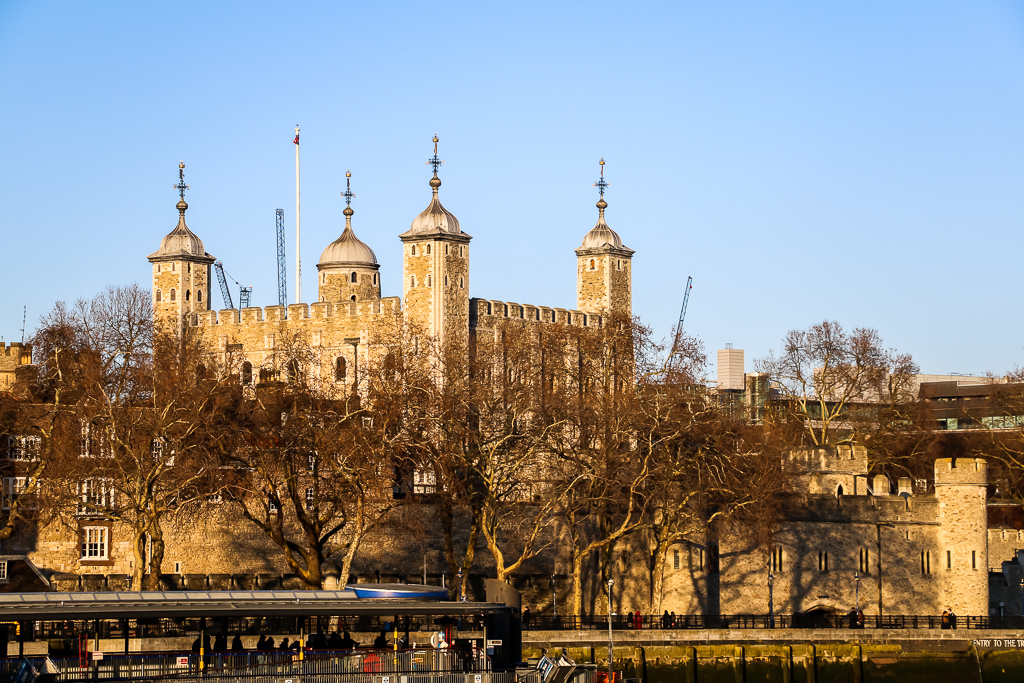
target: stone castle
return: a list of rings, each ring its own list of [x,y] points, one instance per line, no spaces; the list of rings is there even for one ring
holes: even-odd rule
[[[186,226],[183,175],[180,184],[179,218],[177,226],[161,241],[160,248],[148,257],[153,266],[153,303],[157,324],[164,330],[196,325],[218,352],[240,360],[243,379],[252,383],[256,377],[285,377],[289,359],[274,350],[284,337],[299,335],[318,352],[319,366],[311,369],[314,375],[344,384],[357,381],[356,369],[365,358],[374,325],[389,317],[396,317],[440,343],[466,349],[475,336],[490,333],[502,319],[511,318],[531,326],[554,323],[599,328],[609,313],[631,315],[632,253],[605,221],[604,179],[602,158],[598,220],[577,249],[577,300],[575,309],[553,308],[469,297],[470,235],[462,231],[459,220],[440,203],[437,145],[435,138],[434,173],[429,183],[433,195],[428,205],[399,236],[403,249],[402,297],[381,297],[380,267],[373,250],[356,236],[352,226],[351,189],[346,189],[345,227],[341,235],[324,249],[318,263],[318,300],[314,303],[214,311],[211,307],[211,269],[216,257],[206,253],[203,241]]]
[[[793,452],[789,460],[797,475],[796,492],[787,498],[771,549],[748,547],[727,532],[688,539],[669,550],[660,609],[685,614],[765,614],[769,608],[769,578],[774,612],[847,611],[857,603],[869,613],[934,614],[949,606],[962,615],[1021,613],[1020,587],[1024,578],[1017,555],[1024,543],[1020,526],[989,525],[984,459],[938,460],[933,481],[869,479],[868,453],[861,447],[832,447]],[[577,302],[573,310],[469,297],[470,237],[440,201],[436,137],[430,203],[399,236],[403,252],[402,297],[382,297],[380,268],[373,250],[354,235],[350,188],[346,190],[345,227],[340,236],[324,248],[318,266],[318,302],[220,311],[211,309],[211,268],[215,259],[186,224],[182,169],[178,223],[149,258],[153,268],[153,301],[156,323],[166,329],[199,328],[213,353],[241,358],[240,381],[250,384],[288,372],[286,356],[276,351],[285,336],[299,336],[319,352],[320,366],[312,371],[344,387],[355,386],[375,322],[391,317],[417,326],[425,334],[466,348],[476,336],[492,334],[506,318],[534,326],[556,323],[599,328],[610,314],[631,314],[632,252],[605,221],[603,159],[597,222],[577,249]],[[175,586],[192,588],[271,587],[289,584],[283,559],[265,537],[212,502],[209,514],[180,528],[167,528],[164,571]],[[30,530],[3,543],[4,552],[24,552],[60,589],[121,589],[132,570],[132,552],[114,524],[84,521],[77,534],[57,526]],[[356,580],[439,581],[448,568],[438,547],[403,541],[397,526],[368,537],[353,567]],[[612,564],[629,581],[617,581],[616,610],[649,610],[652,581],[649,568],[650,539],[639,536],[618,548]],[[533,559],[513,581],[536,613],[551,609],[553,582],[556,593],[567,589],[566,558],[553,549]],[[102,556],[86,557],[85,527],[105,528]],[[3,378],[24,361],[21,347],[11,346],[0,359]],[[488,573],[487,553],[480,552],[479,578]],[[585,593],[598,596],[601,588],[592,581]]]

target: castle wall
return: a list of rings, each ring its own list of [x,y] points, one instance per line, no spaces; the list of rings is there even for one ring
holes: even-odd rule
[[[335,383],[341,388],[354,381],[359,368],[365,367],[381,337],[400,328],[401,302],[396,296],[380,299],[335,304],[328,302],[236,310],[208,311],[197,316],[197,326],[202,332],[209,349],[233,372],[238,372],[244,362],[251,362],[254,382],[262,369],[265,378],[287,379],[287,365],[293,358],[300,362],[300,372],[310,372],[312,378]],[[337,382],[333,371],[338,357],[346,358],[346,376]]]
[[[944,581],[944,601],[957,612],[963,614],[986,614],[988,609],[988,542],[986,501],[987,467],[985,460],[980,458],[946,459],[935,461],[935,491],[940,503],[942,562]]]
[[[9,391],[13,389],[17,381],[18,367],[32,365],[32,345],[14,342],[0,347],[0,391]]]

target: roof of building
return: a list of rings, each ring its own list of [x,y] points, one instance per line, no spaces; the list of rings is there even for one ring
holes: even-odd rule
[[[138,617],[144,615],[156,617],[330,615],[460,615],[498,613],[510,610],[504,604],[388,599],[374,600],[359,599],[352,591],[304,591],[192,591],[170,592],[61,592],[0,594],[0,607],[8,620],[40,620]]]
[[[341,264],[361,264],[374,266],[378,265],[374,252],[370,247],[357,238],[351,226],[351,214],[346,216],[346,226],[340,237],[326,247],[321,255],[318,265]]]
[[[430,204],[413,220],[409,230],[399,236],[405,238],[414,236],[443,235],[463,235],[458,219],[439,202],[438,192],[441,182],[436,173],[429,182],[432,189],[432,198]]]
[[[185,220],[185,212],[189,206],[182,198],[175,207],[179,210],[179,221],[175,228],[162,239],[159,249],[147,258],[151,259],[159,257],[199,257],[212,259],[213,257],[206,253],[202,240],[187,227]]]

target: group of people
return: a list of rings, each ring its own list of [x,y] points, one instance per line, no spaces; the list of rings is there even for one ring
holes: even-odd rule
[[[857,607],[851,609],[848,615],[848,627],[852,629],[863,629],[865,626],[865,616],[863,610]]]
[[[941,615],[941,629],[953,629],[957,628],[956,624],[957,616],[953,611],[952,608],[946,608]]]
[[[307,649],[318,650],[334,649],[339,650],[351,650],[359,647],[359,643],[352,638],[347,630],[342,636],[336,631],[326,636],[321,629],[316,634],[312,635],[306,643]],[[211,637],[207,634],[203,640],[204,653],[221,652],[243,652],[247,650],[238,634],[234,635],[229,648],[226,634],[220,634],[211,642]],[[297,639],[291,642],[287,636],[281,640],[280,644],[276,644],[273,637],[261,634],[253,650],[257,652],[286,651],[299,651],[301,642]],[[192,651],[198,653],[200,648],[200,640],[198,636],[192,644]]]

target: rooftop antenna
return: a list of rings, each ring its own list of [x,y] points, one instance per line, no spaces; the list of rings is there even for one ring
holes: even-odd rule
[[[24,345],[25,338],[25,334],[27,314],[27,304],[23,308],[23,323],[21,331],[21,341]]]
[[[301,303],[301,267],[300,244],[300,167],[299,144],[299,137],[300,129],[297,124],[295,128],[295,137],[293,141],[295,145],[296,192],[296,244],[295,303]]]

